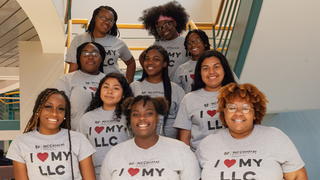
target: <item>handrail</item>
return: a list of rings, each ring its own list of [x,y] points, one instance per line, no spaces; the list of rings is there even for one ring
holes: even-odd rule
[[[214,25],[213,23],[205,22],[193,22],[191,19],[187,24],[187,28],[195,29],[208,30],[212,30],[213,27],[215,27],[215,30],[231,30],[234,28],[232,27],[228,27],[212,26]],[[89,21],[86,19],[70,19],[68,23],[69,29],[68,27],[67,36],[66,46],[69,47],[70,47],[71,40],[72,24],[83,25],[84,25],[86,29],[88,26]],[[121,29],[144,29],[144,25],[142,24],[117,24],[118,28]],[[129,47],[130,50],[134,50],[141,51],[146,49],[148,47]],[[65,74],[67,71],[67,64],[65,67]],[[216,48],[219,50],[221,50],[221,48]]]

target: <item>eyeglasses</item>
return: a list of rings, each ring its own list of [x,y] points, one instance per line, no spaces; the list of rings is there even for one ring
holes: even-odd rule
[[[83,57],[90,57],[88,56],[96,57],[100,56],[99,52],[95,51],[91,52],[86,51],[82,51],[81,54]]]
[[[234,113],[238,111],[236,110],[239,110],[238,106],[235,104],[228,104],[227,103],[226,108],[229,113]],[[243,104],[241,108],[241,112],[244,114],[247,114],[251,111],[252,107],[248,104]]]
[[[112,19],[108,18],[104,16],[97,16],[100,20],[108,23],[112,23],[115,21]]]
[[[195,45],[202,43],[203,42],[199,39],[194,39],[196,40],[188,40],[187,43],[188,46]]]
[[[159,31],[162,31],[164,27],[172,27],[174,25],[174,21],[168,21],[164,22],[164,23],[160,25],[156,25],[156,29]]]

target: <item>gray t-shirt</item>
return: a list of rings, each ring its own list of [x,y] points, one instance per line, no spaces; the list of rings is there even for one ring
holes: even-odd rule
[[[178,67],[182,64],[188,61],[188,57],[185,49],[184,44],[185,37],[179,36],[178,37],[172,40],[164,41],[159,40],[154,42],[155,45],[159,45],[166,49],[169,55],[169,59],[170,59],[168,67],[169,75],[169,76],[172,81],[175,72]]]
[[[91,100],[95,93],[100,81],[105,75],[106,74],[100,73],[97,75],[92,75],[85,73],[80,70],[71,73],[69,73],[65,75],[57,81],[55,87],[60,90],[64,91],[69,98],[71,103],[71,126],[72,130],[77,130],[79,125],[79,121],[81,117],[84,113],[87,108],[90,104]]]
[[[201,176],[202,180],[223,179],[245,179],[268,180],[283,180],[283,173],[289,173],[300,169],[304,167],[304,163],[296,149],[296,148],[287,135],[277,128],[255,125],[252,133],[248,136],[242,139],[236,139],[231,136],[228,129],[222,129],[208,136],[200,142],[197,152],[198,159],[202,168]]]
[[[200,90],[193,91],[185,95],[185,96],[181,102],[178,114],[173,126],[182,129],[191,130],[191,138],[190,142],[191,148],[194,152],[196,150],[199,143],[202,139],[211,133],[218,129],[224,128],[220,120],[219,119],[219,115],[217,111],[217,98],[218,92],[210,92],[203,89],[198,89]]]
[[[80,132],[84,134],[89,140],[92,145],[96,149],[96,153],[93,156],[93,161],[97,178],[100,176],[100,171],[103,159],[105,158],[105,156],[113,146],[117,145],[117,144],[127,140],[130,138],[127,128],[127,123],[123,115],[121,119],[114,119],[114,110],[109,111],[103,110],[101,107],[84,114],[80,120],[80,126],[79,128]]]
[[[173,82],[174,82],[184,89],[185,93],[191,92],[192,86],[194,79],[194,73],[197,62],[197,61],[190,60],[185,63],[179,66],[176,71],[174,75]]]
[[[200,176],[200,170],[198,162],[193,152],[183,142],[170,138],[160,136],[158,142],[148,149],[142,149],[135,144],[134,139],[129,140],[113,147],[107,155],[103,163],[101,174],[101,179],[104,180],[172,180],[199,180]]]
[[[132,55],[127,46],[122,40],[116,37],[111,35],[108,35],[103,38],[95,38],[94,41],[100,44],[104,47],[106,52],[106,56],[104,60],[104,73],[107,74],[112,72],[116,72],[120,73],[121,72],[118,65],[118,58],[120,58],[124,61],[127,61],[131,59]],[[91,37],[89,33],[85,32],[85,33],[78,35],[74,37],[71,43],[70,48],[67,49],[66,58],[65,62],[77,63],[76,54],[77,47],[86,42],[90,42],[92,41]]]
[[[158,133],[165,136],[175,138],[177,137],[177,129],[173,127],[173,124],[176,118],[179,109],[180,103],[182,99],[185,94],[182,88],[175,84],[175,83],[171,82],[172,92],[172,96],[171,94],[172,100],[171,105],[168,117],[164,128],[164,132],[162,132],[163,122],[163,118],[161,115],[157,129]],[[137,81],[132,82],[130,85],[133,92],[134,96],[143,95],[148,95],[152,97],[164,97],[164,93],[163,82],[157,83],[151,83],[145,80],[141,81],[143,82]]]
[[[92,155],[95,151],[87,139],[81,133],[70,131],[71,142],[72,146],[72,154],[69,150],[69,146],[70,146],[67,129],[61,129],[59,132],[53,135],[44,135],[35,130],[21,135],[12,142],[7,153],[7,158],[8,158],[21,163],[26,164],[28,176],[29,180],[50,180],[54,179],[59,180],[72,180],[71,163],[70,153],[72,155],[73,169],[75,180],[82,180],[79,167],[79,162]]]

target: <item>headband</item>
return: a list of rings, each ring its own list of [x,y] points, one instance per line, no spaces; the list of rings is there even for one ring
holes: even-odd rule
[[[173,20],[173,21],[175,20],[171,17],[160,15],[157,22],[165,20]]]

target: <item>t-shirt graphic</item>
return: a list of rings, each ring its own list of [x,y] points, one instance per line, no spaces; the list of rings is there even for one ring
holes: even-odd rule
[[[120,144],[111,149],[102,165],[101,176],[103,180],[158,180],[198,180],[200,171],[198,163],[194,155],[188,146],[177,140],[170,138],[160,136],[158,142],[153,146],[147,149],[140,148],[135,144],[133,139]]]
[[[69,144],[68,134],[66,129],[61,129],[61,131],[56,134],[52,135],[42,135],[37,131],[33,131],[22,135],[12,142],[8,151],[7,157],[15,161],[26,164],[28,176],[30,180],[35,180],[42,179],[40,180],[52,179],[67,180],[71,179],[72,170],[71,169],[71,157],[72,155],[74,177],[77,180],[81,179],[81,175],[79,169],[79,161],[83,160],[94,153],[95,151],[90,144],[86,138],[81,134],[77,132],[71,131],[70,133],[72,145],[72,152],[69,151]]]
[[[130,138],[127,127],[127,122],[124,116],[120,119],[114,119],[114,111],[112,110],[108,111],[104,110],[100,107],[92,111],[85,113],[80,120],[80,124],[79,128],[80,132],[87,136],[90,142],[95,148],[97,152],[93,156],[93,161],[97,179],[100,175],[100,171],[103,159],[105,158],[105,156],[113,146],[117,145],[117,144],[127,140]]]
[[[274,128],[255,125],[253,132],[249,136],[242,139],[234,139],[230,134],[228,130],[224,129],[208,136],[201,142],[197,151],[198,159],[202,168],[202,180],[210,180],[214,179],[221,180],[283,180],[283,173],[296,171],[304,166],[304,164],[289,138],[278,129]]]
[[[184,42],[185,38],[180,36],[172,40],[166,41],[155,41],[154,45],[159,45],[163,47],[168,52],[169,58],[169,60],[170,58],[168,67],[169,75],[170,79],[172,80],[175,72],[178,67],[182,64],[186,62],[187,62],[188,59],[186,51],[184,46]]]
[[[190,141],[192,150],[195,151],[200,141],[205,137],[213,132],[218,129],[224,128],[219,118],[219,114],[217,111],[217,92],[212,92],[206,91],[203,89],[198,89],[200,90],[190,92],[182,99],[177,117],[173,126],[177,128],[185,129],[187,130],[191,130],[191,139]]]

